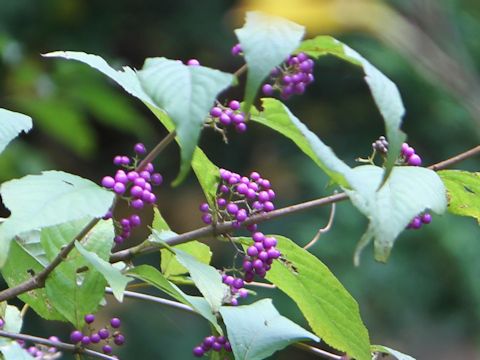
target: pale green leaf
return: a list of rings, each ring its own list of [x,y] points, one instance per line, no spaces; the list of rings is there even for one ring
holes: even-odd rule
[[[7,256],[10,243],[13,237],[21,233],[54,225],[89,216],[98,218],[103,216],[111,206],[114,197],[113,193],[102,188],[91,181],[78,176],[58,171],[47,171],[39,175],[29,175],[20,179],[12,180],[1,185],[0,190],[4,205],[10,210],[11,214],[0,227],[0,266],[3,266]]]
[[[62,263],[56,267],[46,280],[45,288],[48,297],[55,308],[59,312],[79,330],[83,325],[85,315],[96,311],[103,298],[106,284],[104,276],[94,268],[89,267],[90,263],[79,253],[77,249],[73,249]],[[87,224],[89,219],[71,222],[43,229],[41,236],[41,242],[48,259],[52,260],[59,253],[60,249],[71,241],[83,228]],[[102,259],[108,261],[113,243],[114,231],[112,221],[100,221],[90,232],[81,243],[87,251],[94,252]],[[83,270],[78,272],[79,268]]]
[[[400,147],[406,137],[400,128],[405,111],[401,97],[398,88],[392,81],[357,52],[334,38],[329,36],[319,36],[315,38],[303,41],[301,45],[296,51],[303,52],[315,58],[330,54],[341,58],[353,64],[361,67],[365,75],[365,80],[370,89],[374,100],[384,120],[386,133],[389,143],[389,150],[386,165],[386,169],[383,180],[385,180],[389,174],[400,152]]]
[[[0,346],[0,351],[3,355],[3,359],[6,360],[30,360],[34,359],[30,354],[15,341],[9,341]]]
[[[321,341],[318,337],[279,314],[279,313],[273,305],[271,299],[263,299],[250,305],[238,306],[234,307],[230,306],[225,306],[219,309],[227,329],[228,338],[232,346],[233,352],[236,360],[261,360],[267,358],[275,352],[282,349],[292,343],[305,340]]]
[[[269,15],[259,12],[248,12],[246,15],[246,21],[243,27],[235,31],[241,45],[243,54],[248,67],[247,80],[245,93],[243,110],[248,113],[261,84],[274,68],[286,60],[291,53],[298,47],[305,31],[304,27],[297,24],[286,19]]]
[[[447,189],[448,199],[448,211],[456,215],[473,217],[480,223],[480,172],[471,172],[456,170],[444,170],[438,172],[438,173]]]
[[[32,127],[32,119],[28,116],[1,108],[0,109],[0,154],[10,142],[22,132],[28,132]]]
[[[392,355],[394,357],[398,360],[414,360],[416,359],[410,356],[382,345],[372,345],[372,351],[375,352],[379,353]]]
[[[127,275],[143,281],[159,289],[178,301],[182,303],[190,306],[198,313],[210,322],[221,335],[223,332],[217,321],[217,317],[213,313],[208,303],[204,298],[187,295],[178,287],[167,280],[160,271],[149,265],[142,265],[130,270],[125,274]]]
[[[137,73],[141,84],[144,90],[154,102],[157,107],[163,109],[174,123],[179,144],[181,148],[181,163],[180,172],[173,185],[180,183],[185,177],[188,172],[194,151],[205,120],[218,94],[232,84],[233,75],[216,70],[201,66],[189,66],[177,61],[163,58],[151,58],[146,60],[142,70]]]
[[[101,258],[95,253],[86,250],[78,241],[74,243],[76,248],[80,253],[96,270],[102,274],[110,286],[115,297],[119,302],[123,301],[124,292],[127,285],[131,280],[131,279],[122,274],[122,272],[107,261]]]
[[[214,208],[216,205],[215,201],[216,193],[220,180],[219,168],[211,162],[205,154],[201,149],[197,147],[194,153],[192,161],[192,167],[198,180],[201,187],[204,193],[210,208]]]
[[[430,210],[439,214],[445,211],[447,203],[446,190],[440,178],[434,171],[420,167],[405,166],[395,167],[384,185],[379,189],[383,175],[383,169],[375,166],[367,165],[355,167],[352,186],[353,190],[345,189],[352,202],[370,221],[367,231],[357,249],[354,262],[358,265],[360,253],[364,246],[373,238],[374,242],[376,260],[384,262],[388,259],[390,252],[396,238],[406,227],[413,218],[425,210]]]
[[[198,241],[191,241],[187,243],[174,246],[174,249],[178,249],[192,256],[200,262],[205,264],[209,264],[212,256],[212,253],[208,245],[202,243]],[[185,267],[181,265],[171,251],[162,248],[161,253],[161,268],[162,272],[167,278],[172,276],[181,275],[187,273],[188,271]]]
[[[198,261],[197,259],[183,251],[174,248],[177,260],[186,268],[187,268],[190,275],[196,286],[210,305],[213,312],[218,312],[225,298],[229,291],[227,285],[223,284],[220,273],[213,267]]]
[[[316,257],[296,244],[291,240],[279,235],[273,235],[278,241],[277,247],[287,261],[283,262],[274,261],[271,269],[267,274],[267,279],[294,300],[304,315],[315,334],[332,347],[345,352],[349,355],[359,360],[368,360],[370,356],[369,350],[370,346],[368,331],[364,325],[360,316],[358,304],[339,281],[326,266]],[[242,243],[247,244],[252,241],[245,242],[246,238],[242,238]]]

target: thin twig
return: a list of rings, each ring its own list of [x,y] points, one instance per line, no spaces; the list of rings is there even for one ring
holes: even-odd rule
[[[83,354],[100,359],[113,360],[118,359],[115,357],[109,356],[99,352],[84,348],[76,346],[75,345],[58,341],[52,341],[47,339],[24,334],[7,332],[7,331],[0,330],[0,337],[10,338],[16,340],[21,340],[25,341],[57,348],[78,354]]]
[[[242,74],[246,72],[247,68],[247,64],[245,64],[241,66],[233,75],[237,78],[239,78]]]
[[[130,298],[143,300],[153,302],[159,304],[168,306],[185,311],[192,313],[198,314],[193,308],[185,304],[179,302],[166,299],[146,294],[130,291],[124,291],[124,296]],[[107,287],[105,290],[106,293],[112,295],[113,293],[111,288]]]
[[[452,165],[474,156],[478,154],[480,154],[480,145],[479,145],[467,151],[457,155],[448,159],[432,165],[428,167],[428,168],[432,170],[437,171],[444,169],[451,166]]]
[[[293,345],[298,348],[312,353],[318,355],[319,355],[327,359],[338,360],[345,360],[345,357],[331,353],[321,349],[302,343],[294,343]]]
[[[258,282],[253,282],[253,281],[247,284],[247,285],[251,286],[264,287],[262,288],[274,289],[277,287],[273,284]]]
[[[139,164],[135,170],[137,172],[142,170],[146,167],[148,163],[152,162],[170,143],[174,140],[176,135],[176,131],[175,130],[171,132],[159,142],[151,152],[145,156],[145,157]]]
[[[302,248],[306,250],[313,246],[319,239],[321,235],[329,231],[331,228],[333,224],[334,216],[335,216],[336,204],[332,202],[332,205],[328,222],[326,226],[322,228],[319,229],[317,233],[311,241]]]

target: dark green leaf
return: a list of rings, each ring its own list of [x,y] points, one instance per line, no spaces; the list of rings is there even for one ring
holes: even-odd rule
[[[387,178],[399,154],[401,145],[406,137],[400,128],[405,111],[398,89],[394,83],[380,71],[354,50],[337,40],[329,36],[319,36],[315,38],[303,41],[297,51],[305,53],[315,58],[330,54],[338,57],[362,68],[365,74],[365,80],[371,91],[374,100],[384,120],[385,124],[386,133],[389,143],[389,149],[384,180]]]
[[[67,173],[56,171],[47,171],[39,175],[30,175],[20,179],[7,182],[1,185],[0,190],[4,205],[11,211],[11,215],[0,227],[0,265],[3,266],[7,256],[10,243],[14,236],[26,232],[82,218],[86,216],[101,217],[107,212],[110,207],[114,197],[113,193],[102,188],[89,180]]]
[[[275,352],[282,349],[292,343],[305,340],[321,341],[318,337],[279,314],[273,305],[271,299],[264,299],[249,305],[233,307],[229,306],[223,306],[220,310],[223,319],[227,329],[228,338],[232,346],[235,359],[240,360],[261,360],[267,358]]]
[[[293,299],[297,304],[314,332],[332,347],[345,352],[349,355],[359,360],[365,360],[370,359],[370,345],[368,332],[361,319],[358,304],[328,268],[316,257],[297,245],[291,240],[279,235],[274,235],[278,242],[277,248],[281,251],[282,255],[286,260],[283,262],[275,261],[266,278]],[[245,242],[246,238],[241,242],[245,244],[250,242]]]
[[[448,199],[448,211],[454,214],[462,216],[469,216],[475,218],[480,224],[480,173],[478,172],[473,173],[471,172],[456,170],[446,170],[438,172],[438,173],[447,189]]]
[[[246,20],[245,24],[241,29],[234,30],[240,42],[246,63],[248,67],[247,79],[243,110],[248,113],[252,105],[260,85],[273,69],[287,59],[290,54],[298,47],[305,31],[304,27],[283,18],[268,15],[258,12],[248,12],[246,15]]]

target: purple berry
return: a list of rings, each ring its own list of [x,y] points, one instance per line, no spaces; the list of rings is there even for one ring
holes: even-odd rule
[[[135,179],[139,177],[139,174],[135,171],[131,171],[127,173],[127,178],[128,180],[133,182]]]
[[[204,353],[205,353],[204,349],[200,346],[198,346],[193,349],[193,355],[196,357],[203,357]]]
[[[146,149],[143,143],[138,143],[134,145],[134,152],[140,155],[142,155],[146,153]]]
[[[237,212],[236,217],[237,221],[242,222],[246,220],[248,216],[247,211],[245,209],[241,209]]]
[[[426,213],[421,216],[421,222],[424,224],[428,224],[432,221],[432,217],[431,214],[427,213]]]
[[[252,236],[252,239],[256,242],[263,242],[265,238],[265,235],[263,233],[259,232],[255,232]]]
[[[208,225],[212,223],[212,215],[207,213],[207,214],[202,215],[202,221],[206,224]]]
[[[234,203],[229,203],[226,208],[227,212],[233,215],[235,215],[238,211],[239,210],[237,205]]]
[[[202,212],[208,212],[210,209],[208,203],[203,203],[199,206],[199,210]]]
[[[134,197],[139,197],[143,194],[143,190],[140,186],[136,185],[134,185],[130,190],[130,194]]]
[[[107,354],[111,354],[112,352],[112,348],[111,346],[107,344],[108,345],[104,345],[102,348],[103,353]]]
[[[223,282],[228,285],[232,285],[235,279],[233,276],[229,275],[227,276],[226,276]]]
[[[217,205],[220,207],[224,207],[226,205],[227,201],[226,199],[222,198],[218,198],[217,201]]]
[[[130,225],[134,227],[139,226],[141,223],[141,219],[139,215],[135,214],[134,214],[129,217],[130,222]]]
[[[247,272],[248,272],[253,270],[253,263],[251,261],[245,260],[242,265],[243,269]]]
[[[260,174],[257,172],[253,172],[250,174],[250,178],[254,181],[258,181],[260,178]]]
[[[231,52],[233,56],[238,56],[242,51],[241,45],[239,44],[237,44],[232,47]]]
[[[110,336],[110,332],[105,328],[103,328],[98,331],[98,335],[99,335],[101,339],[105,340],[106,339]]]
[[[123,334],[118,334],[114,336],[114,343],[119,346],[123,345],[125,342],[125,338]]]
[[[229,106],[230,109],[235,111],[239,109],[240,109],[240,104],[237,100],[234,100],[230,101],[228,106]]]
[[[81,331],[75,330],[70,335],[70,340],[74,343],[78,343],[83,339],[83,335]]]
[[[114,157],[113,161],[114,165],[121,166],[122,164],[122,156],[118,155]]]
[[[247,254],[252,257],[256,257],[258,254],[258,249],[254,246],[250,246],[247,250]]]
[[[264,202],[269,201],[270,199],[270,197],[267,191],[260,191],[258,194],[258,200],[263,203]]]
[[[114,187],[115,183],[116,183],[114,178],[110,176],[105,176],[102,180],[101,185],[102,183],[102,186],[108,189],[110,189]]]
[[[121,159],[122,165],[127,166],[130,164],[130,158],[126,156],[122,156]]]
[[[255,270],[263,269],[264,265],[262,260],[258,259],[256,259],[255,261],[254,259],[253,266]]]
[[[140,199],[136,199],[132,201],[131,200],[131,205],[133,208],[138,210],[143,208],[144,204],[144,202]]]
[[[192,66],[199,66],[200,64],[200,62],[196,59],[190,59],[187,61],[187,65]]]
[[[262,87],[262,91],[264,95],[269,96],[273,95],[274,91],[273,86],[269,84],[264,84]]]
[[[267,201],[263,203],[263,210],[265,210],[267,212],[273,211],[275,208],[275,207],[271,201]]]
[[[247,125],[244,123],[238,123],[237,125],[236,123],[235,130],[239,133],[244,133],[247,129]]]
[[[112,318],[110,321],[110,326],[111,324],[112,328],[116,328],[115,329],[119,328],[121,324],[121,320],[118,318]]]
[[[239,289],[243,288],[244,284],[244,281],[242,279],[238,278],[237,278],[233,281],[232,285],[234,288]]]
[[[161,174],[159,173],[155,173],[151,175],[151,180],[153,184],[154,185],[158,186],[162,184],[163,182],[163,178]]]
[[[212,345],[212,350],[217,351],[217,352],[221,350],[223,347],[223,345],[219,343],[216,340]],[[232,299],[232,304],[233,302],[233,300],[236,300],[234,299]]]
[[[120,182],[116,182],[113,187],[114,192],[120,195],[124,194],[126,188],[124,184]]]
[[[100,342],[101,340],[101,339],[98,333],[94,333],[90,335],[90,339],[92,343],[96,343],[95,344]]]
[[[95,316],[92,314],[88,314],[86,315],[85,315],[84,319],[87,324],[90,324],[94,322],[95,320]]]
[[[145,179],[141,177],[139,177],[133,181],[133,184],[142,188],[142,189],[145,188],[146,183],[147,183]]]
[[[220,116],[220,121],[223,125],[227,126],[231,124],[232,120],[229,115],[225,114],[227,113],[222,113]]]
[[[414,154],[408,158],[407,163],[412,166],[420,166],[422,162],[421,157],[416,154]]]
[[[221,108],[219,107],[213,107],[210,111],[210,115],[217,118],[221,116],[223,112]]]
[[[83,336],[82,340],[81,341],[83,345],[88,345],[92,342],[91,341],[89,336]]]
[[[276,246],[277,244],[277,240],[273,237],[266,237],[263,241],[263,245],[265,249],[269,249]]]
[[[231,344],[228,340],[224,345],[224,349],[228,352],[232,352],[232,349]]]

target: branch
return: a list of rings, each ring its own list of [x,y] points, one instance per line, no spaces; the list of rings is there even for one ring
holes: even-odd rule
[[[303,343],[294,343],[293,345],[298,348],[321,356],[327,359],[338,360],[346,360],[347,358],[343,356],[337,355],[326,351]]]
[[[466,159],[474,156],[478,154],[480,154],[480,145],[479,145],[467,151],[457,155],[448,159],[435,164],[429,166],[429,169],[436,171],[442,170]]]
[[[84,348],[76,346],[75,345],[58,341],[52,341],[47,339],[24,334],[14,333],[9,332],[0,330],[0,337],[10,338],[16,340],[21,340],[56,348],[79,354],[84,354],[93,357],[101,359],[112,360],[116,360],[116,357],[109,356],[99,352]]]
[[[124,296],[126,297],[148,301],[163,305],[173,307],[185,311],[199,315],[193,308],[185,304],[179,302],[166,299],[146,294],[130,291],[124,291]],[[113,292],[111,288],[107,287],[105,290],[106,293],[113,296]]]

